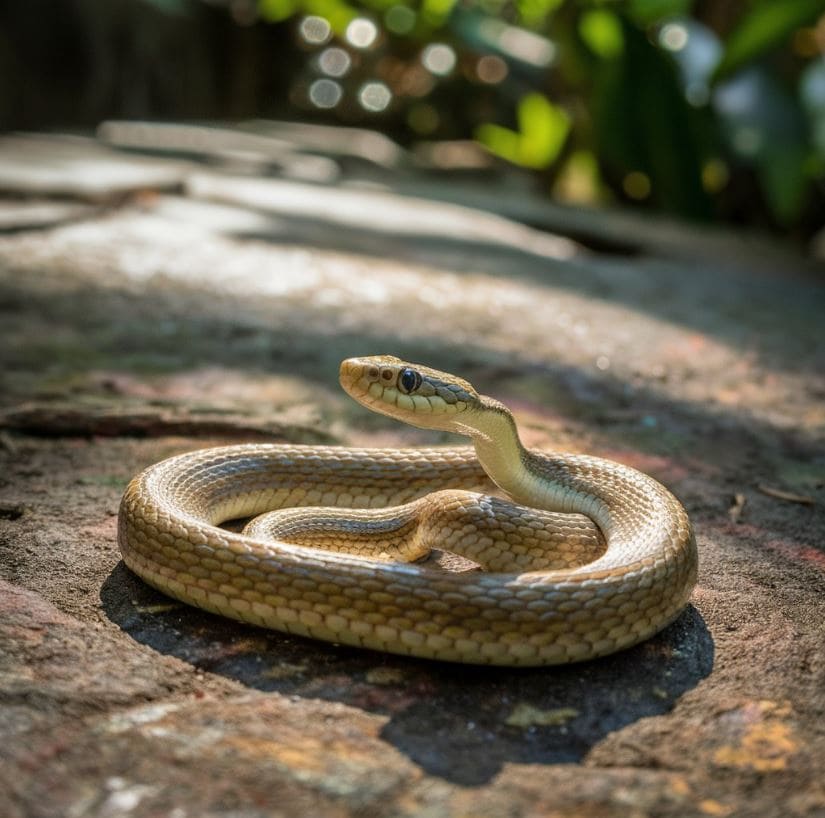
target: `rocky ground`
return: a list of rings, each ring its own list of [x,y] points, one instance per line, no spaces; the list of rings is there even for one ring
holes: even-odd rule
[[[701,230],[621,213],[598,213],[547,205],[511,176],[434,175],[374,136],[348,134],[308,156],[295,145],[301,134],[259,131],[235,152],[175,143],[148,156],[71,138],[5,138],[0,146],[0,494],[0,803],[7,818],[143,816],[474,816],[825,816],[825,282],[822,271],[793,251],[761,238]],[[459,373],[513,409],[530,446],[592,453],[634,465],[664,482],[684,501],[698,530],[701,575],[690,606],[676,623],[648,643],[610,658],[567,667],[517,671],[443,665],[317,643],[235,624],[177,603],[148,588],[122,565],[115,539],[119,496],[133,473],[165,456],[203,446],[250,439],[392,446],[448,441],[366,412],[339,392],[336,375],[342,357],[385,352]],[[117,128],[102,132],[110,142],[129,142]]]

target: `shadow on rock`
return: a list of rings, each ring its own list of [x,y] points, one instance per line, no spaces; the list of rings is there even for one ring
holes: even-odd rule
[[[105,612],[114,623],[140,643],[187,662],[201,670],[225,676],[257,690],[338,702],[388,717],[381,737],[429,773],[464,786],[479,786],[492,779],[506,762],[547,764],[577,762],[608,733],[645,717],[668,713],[680,696],[711,673],[714,655],[714,643],[701,615],[690,605],[674,624],[646,643],[610,657],[575,665],[533,669],[516,669],[467,666],[412,659],[322,643],[239,624],[178,603],[149,588],[120,562],[104,583],[100,595]]]

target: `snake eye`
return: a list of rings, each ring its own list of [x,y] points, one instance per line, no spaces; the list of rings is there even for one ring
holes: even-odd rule
[[[398,380],[398,387],[403,393],[408,394],[414,391],[421,385],[422,379],[420,374],[416,371],[409,368],[405,368],[399,373]]]

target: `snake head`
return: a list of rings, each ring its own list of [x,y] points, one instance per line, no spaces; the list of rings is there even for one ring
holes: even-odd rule
[[[385,355],[368,357],[352,358],[343,361],[340,370],[340,383],[344,390],[357,401],[371,410],[393,417],[418,427],[464,433],[461,415],[477,405],[480,397],[470,383],[453,375],[424,366],[407,362],[394,356]]]

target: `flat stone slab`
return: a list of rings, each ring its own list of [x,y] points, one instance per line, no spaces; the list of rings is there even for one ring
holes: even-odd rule
[[[428,198],[426,178],[377,188],[345,175],[333,186],[189,165],[177,188],[157,185],[76,219],[0,233],[0,802],[8,818],[138,815],[327,816],[825,816],[825,629],[822,600],[825,589],[825,287],[821,274],[788,250],[703,231],[649,220],[644,237],[626,228],[634,216],[569,212],[526,198],[530,225],[469,206],[467,187]],[[688,609],[669,629],[638,647],[601,660],[559,668],[515,670],[454,666],[344,648],[239,625],[179,604],[146,586],[123,566],[116,545],[116,506],[128,480],[143,467],[175,453],[244,439],[415,446],[454,442],[366,412],[338,390],[337,365],[345,356],[388,352],[459,373],[513,408],[528,446],[591,453],[632,464],[667,484],[683,500],[697,528],[700,581]],[[598,219],[639,248],[632,256],[582,239]]]
[[[69,196],[92,201],[104,201],[144,189],[171,189],[181,185],[187,167],[181,162],[146,157],[130,156],[110,150],[95,140],[87,138],[21,134],[0,137],[0,191],[29,196]]]

